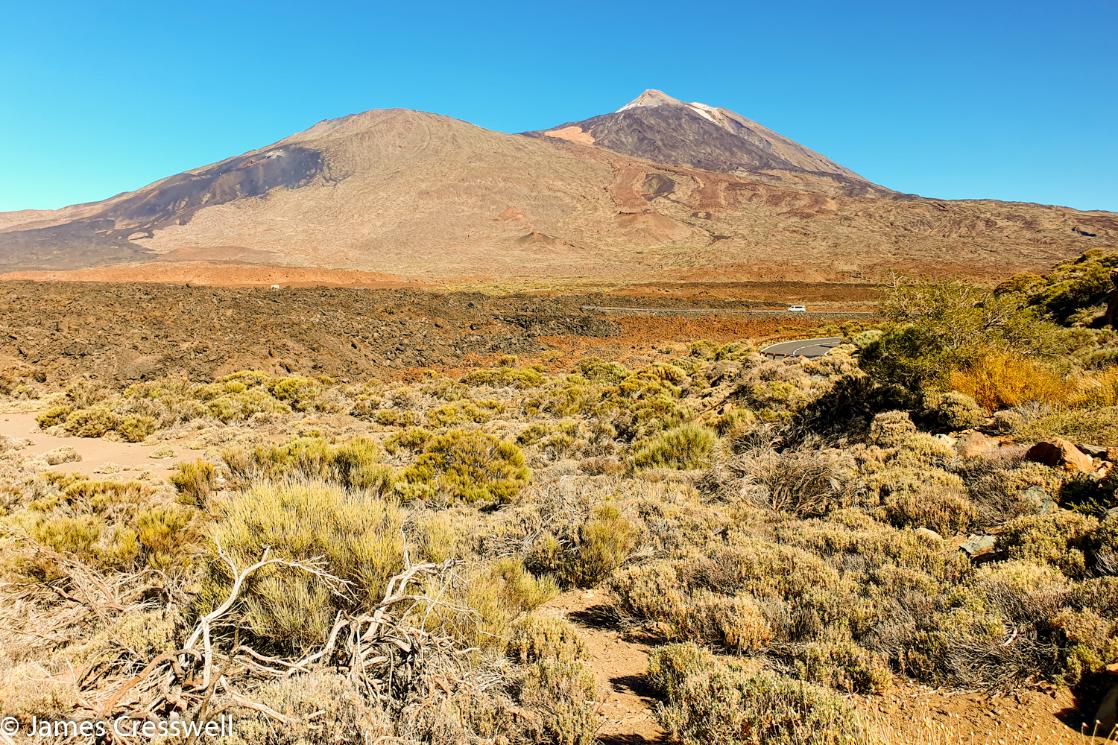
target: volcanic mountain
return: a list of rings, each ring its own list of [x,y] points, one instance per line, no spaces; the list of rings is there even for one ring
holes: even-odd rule
[[[647,92],[621,111],[540,133],[513,135],[485,130],[452,118],[406,110],[377,110],[324,122],[269,146],[178,175],[103,201],[51,211],[0,212],[0,270],[80,270],[79,276],[101,279],[172,276],[176,267],[198,263],[353,269],[423,280],[550,280],[608,281],[776,279],[839,280],[885,276],[890,272],[991,275],[1050,265],[1090,247],[1118,246],[1118,214],[1017,203],[931,200],[892,192],[734,113]]]
[[[777,180],[799,177],[823,188],[831,187],[849,194],[863,194],[887,191],[821,155],[732,111],[700,103],[685,103],[651,88],[615,112],[572,123],[568,123],[537,134],[595,145],[620,153],[662,163],[714,171],[773,177]]]

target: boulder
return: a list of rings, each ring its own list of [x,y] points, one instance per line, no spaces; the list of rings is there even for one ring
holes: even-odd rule
[[[972,559],[978,558],[993,552],[996,546],[996,537],[989,535],[971,535],[959,548]]]
[[[1064,470],[1073,473],[1095,473],[1096,467],[1092,457],[1083,452],[1068,440],[1061,438],[1054,438],[1050,441],[1039,442],[1032,446],[1025,454],[1025,460]]]
[[[955,449],[960,458],[967,459],[981,457],[998,449],[1001,444],[998,439],[985,435],[975,430],[967,430],[958,435]]]

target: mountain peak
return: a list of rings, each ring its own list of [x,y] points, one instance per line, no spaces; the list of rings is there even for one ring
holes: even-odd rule
[[[653,89],[647,89],[637,97],[619,109],[618,112],[641,107],[650,107],[667,105],[684,106],[682,102],[670,96],[659,90]]]

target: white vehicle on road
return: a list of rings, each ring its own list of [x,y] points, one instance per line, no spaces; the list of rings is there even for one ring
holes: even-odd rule
[[[787,312],[800,313],[806,313],[807,309],[805,305],[799,304],[791,305],[787,308]]]

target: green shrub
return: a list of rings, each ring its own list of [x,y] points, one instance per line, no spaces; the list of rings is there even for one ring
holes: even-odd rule
[[[951,430],[960,430],[979,427],[986,421],[987,413],[970,395],[956,391],[935,392],[925,398],[923,416],[933,428]]]
[[[66,417],[64,428],[69,434],[80,437],[88,437],[92,438],[101,437],[113,430],[117,425],[119,420],[116,414],[106,406],[99,405],[90,408],[75,410]]]
[[[512,501],[529,480],[530,476],[522,451],[514,444],[479,431],[452,430],[429,440],[415,463],[404,471],[402,478],[408,488],[404,493],[411,496],[426,497],[441,496],[452,501],[506,503]]]
[[[1008,522],[999,538],[999,546],[1005,550],[1010,558],[1032,561],[1057,567],[1070,577],[1083,577],[1087,570],[1086,551],[1091,533],[1098,525],[1098,520],[1076,513],[1060,510],[1050,514],[1024,516]]]
[[[398,507],[382,499],[321,483],[258,484],[221,504],[214,529],[208,581],[201,603],[212,608],[225,597],[232,579],[224,562],[217,555],[218,546],[241,569],[261,559],[267,547],[278,558],[307,561],[321,557],[328,572],[353,584],[347,597],[334,594],[318,576],[294,569],[273,566],[261,571],[241,598],[243,605],[240,621],[255,637],[282,649],[300,649],[323,642],[338,610],[357,610],[379,600],[389,577],[399,571],[403,563],[403,523]]]
[[[72,407],[65,405],[57,405],[49,408],[36,416],[36,421],[40,428],[44,429],[64,423],[73,410]]]
[[[213,464],[203,460],[197,460],[193,462],[180,463],[170,477],[170,481],[182,497],[189,503],[203,508],[216,485],[216,470]]]
[[[533,388],[542,385],[546,379],[540,369],[529,367],[499,367],[490,369],[474,370],[462,377],[461,382],[468,385],[482,385],[498,387]]]
[[[191,527],[193,512],[178,506],[158,506],[143,512],[136,519],[137,540],[142,547],[144,557],[148,565],[155,569],[165,570],[177,566],[185,566],[188,559],[186,552],[187,548],[195,543],[196,534]]]
[[[656,467],[683,470],[703,468],[709,465],[717,438],[714,432],[705,427],[693,425],[683,425],[646,439],[635,444],[629,460],[632,468],[639,470]]]

